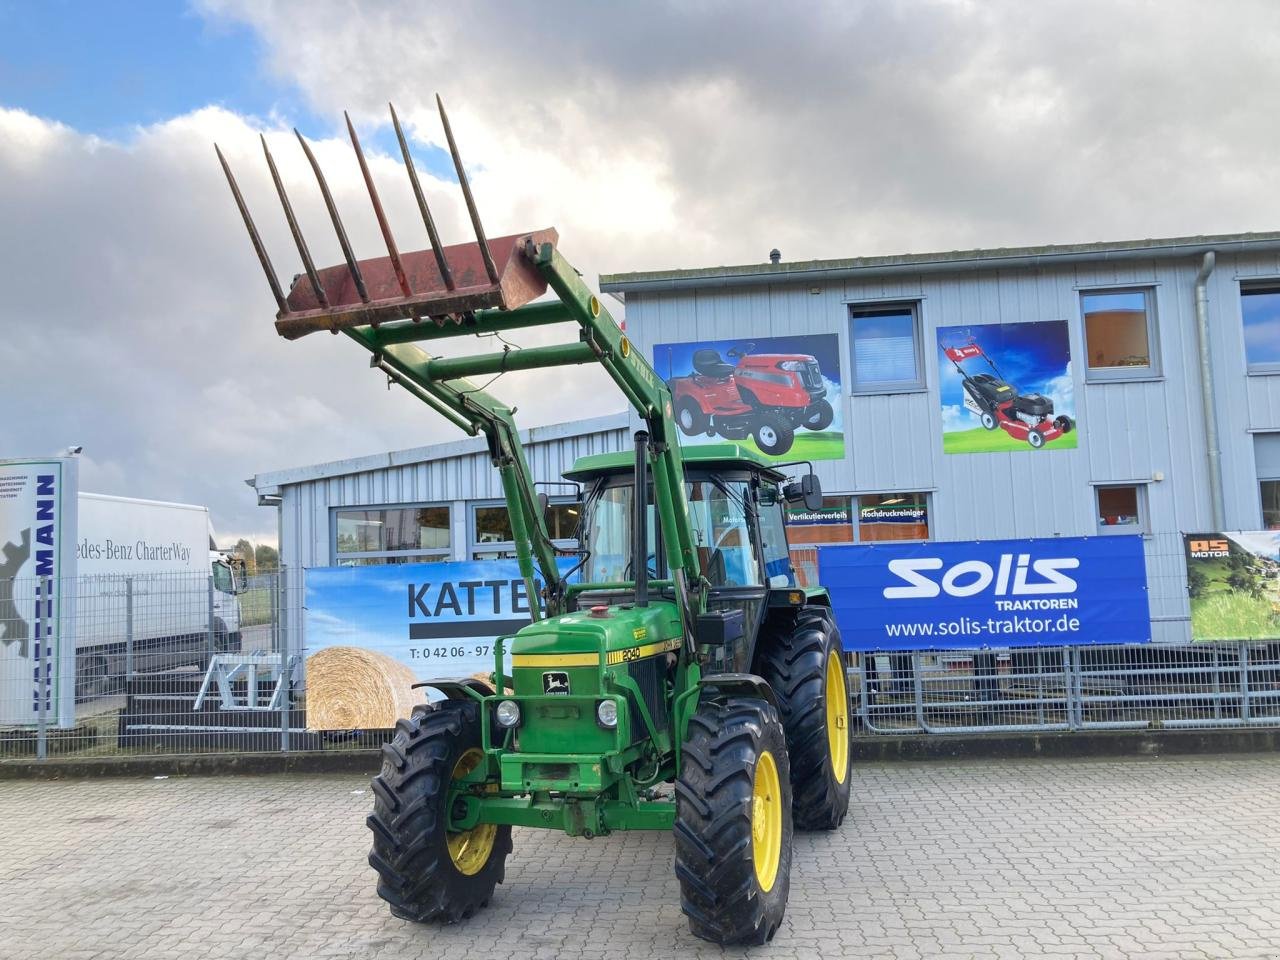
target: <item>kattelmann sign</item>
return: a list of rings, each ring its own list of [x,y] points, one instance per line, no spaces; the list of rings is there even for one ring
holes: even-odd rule
[[[967,542],[881,543],[820,548],[818,560],[822,584],[829,589],[846,650],[910,650],[1055,645],[1149,643],[1151,635],[1143,544],[1139,536],[1107,536],[1103,537]]]

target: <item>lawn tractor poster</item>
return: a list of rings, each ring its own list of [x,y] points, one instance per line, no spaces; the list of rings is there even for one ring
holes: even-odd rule
[[[1274,531],[1186,534],[1185,541],[1192,636],[1193,641],[1280,639],[1280,532]]]
[[[495,666],[495,638],[517,631],[531,621],[528,592],[514,560],[317,568],[305,570],[305,675],[307,726],[314,730],[378,729],[392,727],[398,718],[408,716],[414,704],[441,698],[438,692],[412,688],[420,681],[491,675]],[[578,560],[561,557],[562,571],[571,568]],[[504,670],[510,672],[510,653],[507,649]]]
[[[843,459],[845,450],[841,396],[838,336],[832,334],[656,344],[654,348],[654,367],[672,391],[674,416],[685,445],[730,441],[739,442],[775,461]]]
[[[1066,320],[943,327],[937,329],[937,340],[944,454],[1004,452],[1075,448],[1078,444],[1068,327]]]
[[[1149,643],[1151,636],[1145,558],[1140,535],[983,541],[874,543],[819,548],[818,564],[847,650],[872,651],[1001,648],[1022,646]]]
[[[74,720],[75,624],[77,461],[71,457],[34,461],[0,460],[0,725],[72,725]]]

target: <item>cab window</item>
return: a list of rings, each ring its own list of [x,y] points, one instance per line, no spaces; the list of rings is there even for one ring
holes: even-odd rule
[[[217,591],[224,593],[234,593],[234,586],[231,569],[227,564],[220,562],[214,562],[212,565],[212,570],[214,586]]]
[[[789,551],[781,499],[774,488],[764,487],[761,491],[759,507],[759,522],[765,565],[765,574],[770,588],[783,588],[797,585]]]
[[[690,517],[701,568],[711,586],[755,586],[761,584],[760,568],[747,520],[747,499],[750,490],[746,481],[723,481],[719,484],[708,481],[695,481],[688,484]]]

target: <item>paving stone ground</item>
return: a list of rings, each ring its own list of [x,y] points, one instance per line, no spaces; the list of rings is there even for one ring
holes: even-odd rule
[[[772,945],[749,951],[719,948],[692,938],[680,913],[669,835],[634,833],[587,841],[521,830],[493,904],[470,921],[453,927],[417,926],[393,919],[375,895],[364,818],[372,802],[365,778],[349,775],[28,782],[0,781],[0,958],[141,958],[522,957],[545,958],[765,957],[1022,958],[1280,958],[1280,756],[1161,760],[961,762],[864,766],[857,770],[850,819],[834,834],[798,835],[787,918]]]

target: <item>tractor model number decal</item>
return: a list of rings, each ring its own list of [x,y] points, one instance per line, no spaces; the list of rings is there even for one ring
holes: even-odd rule
[[[615,665],[621,663],[629,663],[637,660],[678,649],[681,641],[677,638],[673,639],[624,649],[608,653],[607,660],[608,665]]]

